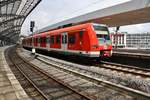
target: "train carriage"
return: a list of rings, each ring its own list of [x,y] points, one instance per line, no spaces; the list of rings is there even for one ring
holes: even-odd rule
[[[53,51],[55,52],[62,53],[70,55],[76,55],[81,56],[98,58],[101,57],[108,57],[112,55],[112,44],[111,44],[109,32],[107,26],[99,24],[87,23],[85,24],[77,25],[64,28],[58,29],[53,30],[40,33],[41,34],[36,34],[23,40],[23,46],[28,47],[33,47],[37,49],[41,49],[49,51]],[[26,43],[27,42],[29,43]]]

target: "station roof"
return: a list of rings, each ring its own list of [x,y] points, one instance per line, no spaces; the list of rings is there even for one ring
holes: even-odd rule
[[[40,30],[37,31],[39,32],[46,31],[51,29],[56,28],[59,26],[60,26],[73,23],[77,24],[89,22],[96,23],[105,24],[111,27],[121,26],[126,25],[136,24],[150,22],[150,0],[126,0],[126,1],[116,5],[101,9],[98,9],[94,11],[81,15],[75,17],[69,18],[59,22],[46,27]],[[123,1],[125,0],[121,0]]]
[[[20,31],[21,33],[21,28],[23,23],[26,18],[31,12],[41,1],[42,0],[0,0],[0,40],[4,40],[8,42],[13,42],[13,43],[17,41],[19,37]]]

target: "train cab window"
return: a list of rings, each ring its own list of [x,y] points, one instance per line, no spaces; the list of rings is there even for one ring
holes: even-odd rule
[[[74,35],[70,35],[68,36],[69,44],[74,44],[75,42],[75,35],[73,34]]]
[[[54,44],[54,36],[51,36],[50,39],[50,43],[53,44]]]
[[[56,43],[59,44],[60,44],[60,37],[62,36],[58,35],[56,37]]]
[[[100,38],[107,40],[110,40],[110,36],[109,35],[97,34],[97,38],[99,39]]]

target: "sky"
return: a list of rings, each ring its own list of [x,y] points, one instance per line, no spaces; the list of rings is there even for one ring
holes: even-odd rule
[[[124,2],[129,1],[131,0],[42,0],[42,1],[33,11],[27,18],[24,23],[22,27],[21,34],[25,35],[29,35],[30,34],[29,29],[30,25],[30,21],[35,21],[35,31],[45,27],[52,24],[59,22],[63,20],[84,14],[95,10],[98,9],[106,8],[107,7],[118,4]],[[133,33],[146,32],[150,32],[150,23],[146,23],[144,24],[140,24],[125,26],[120,27],[120,31],[123,32]],[[114,29],[115,28],[111,28],[110,31],[113,31]]]

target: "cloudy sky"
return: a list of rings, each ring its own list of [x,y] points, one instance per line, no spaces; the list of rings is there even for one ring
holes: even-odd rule
[[[37,30],[43,28],[47,26],[63,20],[80,15],[86,13],[93,11],[97,9],[101,9],[104,8],[124,2],[128,1],[130,0],[42,0],[42,1],[34,11],[28,16],[23,25],[22,30],[22,34],[26,35],[30,34],[29,31],[29,27],[30,21],[34,20],[36,25],[35,30]],[[143,32],[150,32],[150,23],[146,23],[148,24],[140,24],[136,25],[124,26],[120,28],[120,31],[132,33]],[[113,30],[112,28],[111,30]]]

